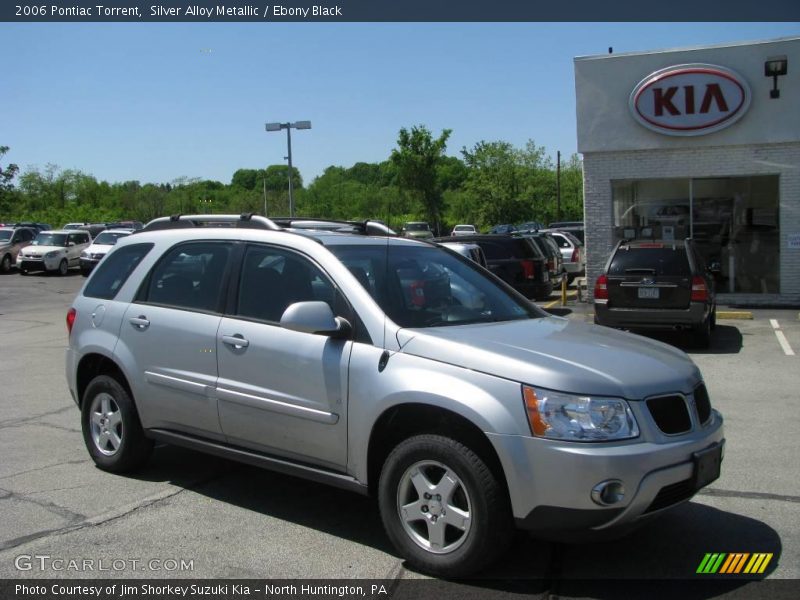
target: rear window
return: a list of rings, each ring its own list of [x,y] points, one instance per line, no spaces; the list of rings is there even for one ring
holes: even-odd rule
[[[481,240],[476,242],[483,250],[487,260],[522,259],[541,258],[542,254],[531,240],[523,238],[509,238],[501,238],[494,240]]]
[[[83,293],[84,296],[109,300],[114,298],[119,290],[142,259],[154,245],[153,244],[135,244],[119,248],[115,251],[110,253],[98,264]]]
[[[690,274],[690,267],[685,248],[659,247],[648,248],[644,247],[633,248],[626,246],[621,246],[616,253],[610,265],[608,274],[616,276],[647,274],[670,276],[685,276]]]

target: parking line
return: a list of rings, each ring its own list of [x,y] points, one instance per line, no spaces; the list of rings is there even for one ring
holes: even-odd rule
[[[772,326],[779,343],[786,356],[794,356],[795,353],[789,344],[788,341],[783,333],[777,320],[773,319],[770,319],[771,326]]]

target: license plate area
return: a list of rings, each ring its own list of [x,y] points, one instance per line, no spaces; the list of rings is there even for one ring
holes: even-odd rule
[[[709,484],[719,478],[721,471],[722,453],[724,441],[703,450],[693,453],[694,471],[694,479],[695,489],[699,489]]]
[[[659,294],[660,290],[656,287],[639,287],[638,290],[638,298],[643,299],[659,299]]]

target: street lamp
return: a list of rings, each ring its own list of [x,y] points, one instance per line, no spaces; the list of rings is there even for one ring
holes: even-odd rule
[[[311,129],[311,121],[299,121],[292,123],[288,122],[284,123],[266,123],[266,132],[275,132],[286,128],[287,134],[288,159],[289,197],[289,207],[290,217],[294,217],[293,185],[292,182],[292,166],[291,137],[290,132],[292,128],[297,129]]]

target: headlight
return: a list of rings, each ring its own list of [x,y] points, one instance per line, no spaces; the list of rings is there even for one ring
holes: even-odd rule
[[[601,441],[618,440],[637,437],[639,432],[637,423],[626,401],[622,399],[571,395],[522,385],[523,396],[531,431],[535,436],[553,439],[579,441]]]
[[[85,251],[82,251],[80,256],[82,257],[80,258],[89,258],[89,253]]]
[[[60,251],[53,251],[46,253],[44,256],[44,258],[53,258],[57,257],[60,253]]]

